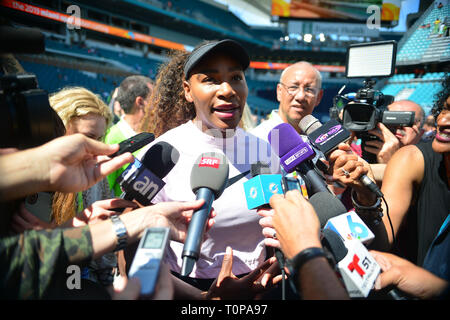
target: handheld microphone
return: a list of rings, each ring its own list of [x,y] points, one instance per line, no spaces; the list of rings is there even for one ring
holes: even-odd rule
[[[333,119],[323,125],[313,115],[306,115],[299,123],[299,128],[306,133],[312,144],[327,156],[338,147],[340,143],[348,141],[350,138],[350,132],[346,129],[337,121]],[[379,197],[383,197],[383,194],[376,184],[366,175],[361,175],[360,180],[362,183]]]
[[[284,194],[284,190],[281,184],[282,178],[282,174],[271,174],[269,164],[258,161],[251,165],[251,174],[253,178],[244,183],[244,187],[248,209],[261,208],[271,208],[269,203],[270,199],[273,194]],[[273,248],[282,273],[282,300],[285,300],[285,277],[284,273],[285,259],[283,252],[277,248]]]
[[[323,228],[329,220],[334,217],[338,216],[347,212],[347,210],[340,200],[330,193],[328,192],[319,192],[310,197],[309,201],[315,210],[320,222],[321,228]]]
[[[137,159],[116,179],[120,185],[123,192],[121,198],[128,200],[135,200],[143,206],[148,206],[159,191],[163,188],[165,184],[162,180],[173,168],[179,159],[179,151],[167,142],[162,141],[153,145],[144,155],[141,162]]]
[[[314,166],[311,160],[314,157],[315,153],[311,146],[306,142],[304,142],[300,136],[290,124],[283,123],[273,128],[269,133],[268,139],[274,152],[279,156],[281,165],[285,171],[289,173],[295,170],[300,173],[305,181],[309,196],[319,192],[330,192],[323,177],[322,177],[315,171]]]
[[[374,282],[381,272],[381,268],[371,254],[359,240],[355,239],[350,240],[342,237],[340,233],[328,228],[321,231],[323,237],[321,242],[327,252],[331,253],[336,263],[350,297],[355,297],[359,298],[368,296],[373,286]],[[385,293],[394,300],[409,300],[413,298],[398,288],[393,288]],[[360,275],[360,277],[351,275],[355,272]],[[359,256],[354,252],[359,251]],[[350,263],[348,257],[352,257]]]
[[[366,298],[371,290],[381,270],[380,266],[361,242],[355,239],[349,240],[343,240],[341,235],[330,229],[324,229],[322,233],[323,235],[322,243],[333,256],[337,264],[337,268],[341,276],[347,291],[352,298]]]
[[[353,211],[349,211],[349,212],[330,218],[325,225],[323,229],[329,229],[334,231],[340,235],[345,239],[356,239],[366,245],[369,245],[375,237],[371,230],[367,226],[358,215]]]
[[[270,198],[273,194],[283,194],[281,183],[282,174],[271,174],[268,164],[259,161],[251,165],[251,174],[252,178],[243,183],[244,190],[248,209],[250,210],[263,207],[268,207]]]
[[[187,235],[182,254],[183,260],[182,265],[181,276],[187,276],[192,272],[194,264],[199,259],[201,243],[213,201],[221,196],[224,190],[228,180],[229,170],[229,164],[224,154],[213,152],[201,154],[195,162],[192,170],[190,179],[192,191],[196,194],[196,199],[204,199],[205,201],[202,207],[194,212],[188,228]]]

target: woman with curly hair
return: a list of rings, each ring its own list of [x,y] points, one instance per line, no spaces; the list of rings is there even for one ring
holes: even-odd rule
[[[229,184],[221,196],[212,203],[216,213],[216,223],[208,233],[208,238],[202,243],[200,257],[189,277],[182,277],[183,280],[203,290],[207,290],[218,276],[228,246],[232,248],[234,257],[232,271],[234,275],[242,276],[256,269],[265,259],[264,239],[256,210],[248,210],[244,192],[243,183],[251,178],[250,171],[251,164],[260,161],[274,164],[274,158],[269,144],[246,132],[239,126],[248,94],[248,89],[244,73],[249,64],[249,57],[240,44],[231,40],[204,42],[195,48],[191,53],[177,52],[172,55],[171,60],[161,67],[157,77],[153,95],[153,114],[148,121],[147,131],[153,131],[158,138],[142,150],[138,157],[142,156],[153,144],[162,141],[168,142],[179,151],[180,157],[176,165],[163,180],[166,184],[153,200],[153,203],[174,200],[188,201],[196,198],[190,187],[190,175],[195,161],[200,154],[207,152],[223,152],[229,161]],[[166,261],[175,275],[181,274],[183,244],[172,241],[166,257]],[[279,162],[275,162],[272,173],[279,173]]]
[[[396,152],[387,164],[381,189],[388,205],[394,231],[398,241],[400,251],[398,254],[448,281],[450,270],[448,262],[450,245],[443,240],[449,232],[449,227],[444,228],[450,211],[450,91],[449,75],[443,80],[443,88],[438,97],[432,112],[435,117],[437,125],[437,133],[433,140],[403,147]],[[365,193],[363,189],[356,191],[356,200],[366,200],[361,205],[371,208],[377,200],[373,194]],[[389,222],[386,213],[386,208],[383,203],[382,208],[384,213],[383,220],[386,230],[390,230]],[[394,243],[391,232],[387,232],[390,244]],[[439,254],[433,254],[437,250],[441,250]]]
[[[153,132],[157,138],[167,131],[176,127],[195,117],[195,110],[192,103],[187,101],[184,96],[184,92],[179,90],[183,85],[183,77],[179,77],[183,72],[184,63],[190,52],[180,51],[172,51],[169,56],[170,60],[161,66],[159,69],[154,87],[151,105],[153,106],[150,112],[147,113],[142,122],[141,131]]]

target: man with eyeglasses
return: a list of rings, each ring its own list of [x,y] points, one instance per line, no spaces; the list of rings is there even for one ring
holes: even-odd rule
[[[279,109],[273,110],[268,119],[250,131],[250,133],[268,142],[268,134],[273,128],[282,123],[289,123],[300,135],[304,141],[308,141],[307,136],[303,134],[299,127],[299,122],[303,117],[312,113],[314,109],[320,102],[323,95],[323,91],[321,87],[322,80],[320,72],[311,64],[305,61],[300,61],[289,66],[283,70],[280,77],[280,81],[277,85],[277,99],[279,102]],[[273,246],[272,238],[274,237],[275,231],[271,226],[270,218],[273,214],[273,210],[261,209],[257,211],[262,218],[259,223],[263,229],[263,234],[266,238],[266,246]],[[302,179],[295,171],[286,175],[291,180],[297,180],[303,195],[307,197],[306,186]],[[322,152],[316,149],[316,155],[312,162],[316,163],[319,158],[325,158]]]
[[[249,132],[268,142],[268,133],[276,126],[284,122],[292,125],[299,134],[303,134],[298,126],[300,121],[303,117],[312,113],[314,109],[320,102],[324,92],[321,88],[322,78],[319,71],[311,64],[305,61],[301,61],[287,67],[281,74],[280,81],[277,85],[277,99],[279,102],[279,109],[273,110],[268,119]]]

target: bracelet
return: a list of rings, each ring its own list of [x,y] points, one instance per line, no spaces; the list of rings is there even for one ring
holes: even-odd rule
[[[300,252],[290,260],[291,268],[296,272],[298,272],[303,265],[310,260],[311,260],[318,257],[326,257],[325,253],[323,249],[319,247],[311,247],[306,249],[305,249]]]
[[[110,218],[113,225],[113,227],[117,237],[117,243],[116,247],[113,252],[116,252],[122,250],[127,246],[127,239],[128,237],[126,228],[124,224],[118,215],[112,215]]]
[[[383,211],[381,205],[381,198],[378,197],[377,200],[374,205],[370,206],[363,206],[359,204],[358,203],[355,199],[355,192],[353,189],[351,192],[351,197],[352,203],[355,209],[355,211],[358,215],[367,216],[368,216],[374,219],[374,223],[377,224],[382,220],[383,215]]]

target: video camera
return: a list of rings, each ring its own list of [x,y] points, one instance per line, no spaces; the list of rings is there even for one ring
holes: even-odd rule
[[[355,132],[357,137],[362,140],[362,145],[363,158],[370,163],[377,163],[375,155],[364,151],[366,142],[378,139],[377,137],[369,134],[368,131],[375,128],[378,122],[382,123],[392,130],[396,127],[401,126],[413,126],[415,118],[415,113],[411,111],[388,111],[386,107],[394,101],[394,97],[390,95],[385,95],[381,92],[373,88],[377,82],[371,78],[378,78],[389,77],[393,75],[395,71],[396,50],[397,46],[395,41],[383,41],[377,42],[350,45],[347,51],[346,74],[346,78],[365,78],[363,83],[364,87],[358,90],[352,101],[348,96],[342,96],[340,91],[334,100],[335,104],[338,98],[342,98],[348,101],[343,108],[343,114],[342,123],[345,128]],[[336,114],[335,110],[330,110],[330,114]],[[336,110],[336,106],[332,107]]]
[[[14,148],[23,149],[35,147],[43,144],[55,138],[65,134],[65,128],[63,123],[59,116],[50,106],[47,92],[38,88],[38,82],[35,74],[23,73],[5,74],[0,79],[0,148]],[[36,53],[44,50],[44,37],[41,32],[27,28],[18,29],[7,26],[0,26],[1,35],[0,39],[5,40],[13,37],[15,41],[9,41],[7,47],[0,50],[2,65],[9,63],[11,59],[16,59],[10,54],[15,53]]]

